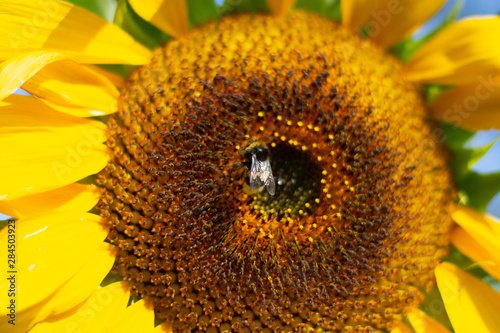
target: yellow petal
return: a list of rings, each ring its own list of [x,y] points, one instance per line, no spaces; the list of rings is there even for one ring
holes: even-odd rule
[[[491,216],[485,215],[463,206],[458,206],[456,210],[452,212],[452,219],[479,242],[480,242],[489,248],[494,246],[493,252],[500,256],[500,222]]]
[[[124,333],[128,332],[132,333],[141,332],[154,332],[155,329],[154,324],[154,310],[146,306],[144,300],[140,300],[125,309],[114,318],[110,324],[109,333]]]
[[[490,74],[485,76],[478,76],[475,83],[463,86],[456,87],[442,93],[430,104],[432,115],[435,119],[443,121],[474,131],[493,128],[500,128],[500,111],[499,107],[500,103],[500,76],[494,76]]]
[[[35,324],[61,314],[67,311],[74,311],[75,307],[80,306],[89,298],[112,268],[115,259],[115,255],[112,245],[102,242],[98,249],[92,253],[92,254],[79,271],[66,283],[59,288],[51,297],[21,313],[24,318],[31,318],[31,325]]]
[[[0,201],[0,210],[3,214],[17,218],[21,218],[44,212],[64,211],[81,212],[86,212],[93,208],[99,200],[101,192],[98,188],[92,185],[86,185],[74,183],[63,187],[49,191],[33,195],[21,197],[17,199]]]
[[[106,164],[109,158],[106,148],[102,143],[105,139],[105,125],[97,121],[81,118],[70,117],[56,112],[45,106],[38,108],[42,103],[34,98],[23,96],[13,96],[0,104],[0,119],[6,119],[7,126],[0,133],[0,158],[2,162],[0,166],[0,200],[13,200],[22,196],[35,194],[62,187],[75,182],[100,171]],[[17,116],[15,112],[20,108],[16,101],[21,101],[27,108]],[[42,118],[49,114],[59,114],[53,118]],[[38,113],[40,118],[36,119]]]
[[[429,316],[424,312],[418,309],[413,309],[407,316],[413,328],[416,333],[451,333],[448,329],[438,322]]]
[[[42,309],[37,314],[37,318],[45,318],[62,313],[76,306],[87,299],[96,289],[110,271],[114,263],[116,255],[114,246],[107,243],[101,243],[99,247],[95,250],[79,271],[65,284],[64,284]]]
[[[34,333],[46,333],[74,331],[83,332],[106,332],[110,322],[116,315],[121,313],[126,308],[129,298],[129,292],[127,284],[123,282],[118,282],[96,290],[84,304],[73,311],[50,317],[44,322],[38,324],[29,332]]]
[[[499,280],[500,280],[500,259],[498,255],[492,254],[489,248],[484,246],[483,243],[477,241],[469,234],[461,228],[456,228],[452,231],[451,238],[452,244],[461,252],[477,263],[489,274]]]
[[[398,1],[390,0],[384,0],[379,2],[376,8],[371,13],[368,29],[368,36],[378,44],[385,48],[392,46],[406,37],[410,37],[413,32],[436,12],[443,4],[446,0],[421,0],[417,1],[409,0]]]
[[[8,230],[15,230],[15,242],[10,244],[15,244],[16,260],[9,263],[5,260],[0,263],[1,272],[14,271],[16,287],[15,289],[17,318],[16,327],[25,332],[32,325],[36,319],[33,315],[34,309],[41,307],[66,283],[80,270],[107,236],[108,230],[101,225],[99,216],[86,213],[74,213],[62,212],[42,214],[19,220],[15,224],[15,228],[3,228],[0,232],[0,244],[7,244],[9,239],[13,239]],[[4,331],[2,325],[6,324],[5,316],[6,306],[10,300],[7,295],[8,279],[2,279],[0,283],[0,331]],[[7,246],[1,246],[0,251],[0,257],[7,258]]]
[[[0,100],[22,85],[23,89],[59,111],[83,117],[100,116],[116,112],[116,101],[120,92],[106,77],[99,74],[88,67],[77,63],[57,53],[49,53],[38,51],[33,53],[19,56],[3,62],[0,66]]]
[[[178,37],[185,34],[189,31],[188,12],[186,2],[186,0],[150,0],[146,1],[140,0],[129,0],[130,4],[136,13],[166,33],[174,37]]]
[[[105,77],[118,88],[120,89],[124,87],[125,82],[124,78],[114,73],[108,71],[98,66],[92,65],[85,65],[94,72],[101,75],[101,76]]]
[[[341,1],[341,5],[342,23],[343,25],[356,31],[362,30],[365,25],[370,19],[371,11],[374,9],[376,4],[374,0],[349,0],[347,1]]]
[[[87,119],[74,117],[57,111],[52,108],[38,99],[33,97],[13,94],[0,101],[0,115],[1,123],[3,128],[9,128],[26,129],[27,131],[42,130],[49,130],[55,128],[73,130],[76,128],[80,130],[87,126],[94,123]]]
[[[22,54],[4,61],[0,65],[0,100],[11,94],[22,85],[25,81],[29,79],[45,66],[50,63],[64,59],[64,56],[57,53],[46,53],[42,51],[37,51],[30,54]]]
[[[89,126],[94,126],[100,129],[105,127],[103,125],[89,119],[82,118],[78,118],[62,113],[58,112],[38,99],[30,96],[18,95],[12,94],[0,102],[0,115],[2,122],[2,127],[12,129],[24,129],[31,132],[39,129],[48,130],[52,128],[61,130],[65,129],[70,131],[81,130]]]
[[[500,280],[500,223],[496,222],[493,218],[487,216],[476,212],[468,208],[463,207],[459,207],[456,211],[452,213],[452,217],[464,230],[458,228],[453,231],[451,239],[453,243],[459,250],[472,259],[480,264],[483,269],[496,278]]]
[[[0,5],[0,11],[2,18],[0,22],[0,60],[4,60],[19,54],[41,50],[60,52],[81,63],[110,64],[114,63],[138,65],[146,63],[151,58],[151,52],[118,27],[105,21],[100,17],[84,9],[64,1],[56,0],[26,0],[21,2],[16,0],[1,0]]]
[[[475,83],[481,77],[485,78],[491,73],[500,70],[500,45],[491,41],[496,40],[500,27],[500,18],[479,18],[469,19],[454,23],[446,27],[417,51],[407,64],[405,69],[408,79],[416,81],[454,85]]]
[[[116,112],[117,108],[117,99],[119,95],[118,89],[105,77],[91,70],[90,68],[67,59],[50,64],[39,70],[39,72],[21,86],[22,88],[34,96],[40,99],[57,110],[63,112],[77,116],[87,117],[92,116],[102,116]]]
[[[155,327],[154,333],[172,333],[173,331],[172,327],[172,323],[168,321],[165,321],[165,322]]]
[[[444,263],[435,268],[436,279],[446,310],[454,329],[458,333],[483,332],[500,332],[500,294],[487,284],[471,275],[461,270],[456,266],[449,263]]]
[[[397,322],[390,331],[392,333],[414,333],[414,331],[408,326],[402,322]]]
[[[272,14],[276,16],[285,16],[287,12],[288,14],[295,4],[296,0],[266,0],[267,4],[270,9]]]

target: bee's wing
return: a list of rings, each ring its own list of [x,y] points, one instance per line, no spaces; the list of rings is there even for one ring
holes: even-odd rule
[[[269,194],[273,196],[274,194],[275,196],[275,181],[271,173],[269,178],[267,179],[266,184],[266,188]]]
[[[270,164],[269,159],[262,162],[257,160],[256,156],[252,156],[252,162],[249,179],[249,187],[250,191],[255,192],[260,191],[261,187],[265,185],[270,195],[274,195],[275,191],[275,184]]]
[[[252,156],[252,160],[249,178],[249,181],[250,189],[253,190],[257,191],[260,187],[264,186],[264,183],[265,179],[262,179],[263,171],[261,164],[263,164],[257,160],[256,156]]]

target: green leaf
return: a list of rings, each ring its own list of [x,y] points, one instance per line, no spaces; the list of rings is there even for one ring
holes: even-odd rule
[[[335,0],[331,1],[327,0],[298,0],[295,6],[295,8],[299,9],[303,9],[309,12],[315,13],[319,14],[324,17],[330,19],[340,22],[341,20],[341,15],[340,0]]]
[[[109,22],[113,22],[113,17],[114,19],[115,12],[117,5],[117,0],[66,0],[69,2],[86,9],[104,18]]]
[[[451,149],[454,150],[463,148],[466,142],[470,140],[475,134],[475,132],[464,129],[444,122],[440,122],[439,125],[443,129],[447,146]]]
[[[463,0],[459,0],[455,5],[451,12],[447,16],[436,29],[424,37],[418,40],[414,40],[410,37],[397,44],[390,48],[390,51],[400,58],[403,62],[407,62],[416,51],[425,44],[437,34],[444,28],[450,24],[456,19],[463,2]]]
[[[488,151],[491,147],[498,139],[498,137],[489,144],[482,147],[471,149],[464,149],[456,151],[454,155],[454,160],[459,168],[455,169],[457,180],[466,173],[471,170],[472,166],[478,162]]]
[[[123,29],[139,42],[151,49],[158,47],[161,43],[172,39],[172,37],[164,33],[153,25],[143,19],[137,14],[135,12],[126,0],[119,0],[114,19],[114,23]]]
[[[440,293],[436,285],[428,294],[427,292],[424,302],[420,307],[421,310],[428,314],[428,315],[442,324],[452,332],[453,332],[453,328],[445,310],[444,304]]]
[[[191,27],[201,25],[211,20],[217,20],[220,16],[220,9],[213,0],[187,0],[187,4],[189,16],[189,22]]]
[[[123,279],[124,278],[117,273],[115,272],[109,272],[101,283],[100,286],[103,287],[119,281],[122,281]]]
[[[254,13],[259,12],[270,12],[269,8],[267,5],[266,0],[226,0],[222,6],[219,10],[219,15],[221,16],[230,14],[234,12],[250,12]]]
[[[431,102],[435,100],[439,95],[447,90],[451,89],[454,86],[446,85],[430,84],[426,84],[424,87],[424,93],[426,100],[426,101]]]
[[[5,227],[8,223],[9,220],[0,220],[0,230]]]
[[[10,218],[5,220],[0,220],[0,230],[8,225],[9,221],[11,221],[15,220],[14,218]]]
[[[498,281],[494,278],[490,276],[485,276],[487,277],[483,278],[483,281],[487,283],[492,287],[498,292],[500,293],[500,282]]]
[[[130,72],[138,66],[131,65],[117,64],[99,64],[101,65],[96,65],[107,71],[118,75],[124,78],[127,78]]]
[[[489,144],[478,148],[467,148],[466,144],[476,133],[445,123],[439,123],[444,132],[445,142],[450,149],[452,154],[452,159],[450,166],[454,174],[454,178],[459,190],[459,195],[462,203],[484,213],[489,202],[500,190],[500,173],[482,174],[470,170],[474,164],[481,159],[488,150],[498,139],[498,138]]]
[[[485,174],[481,174],[474,172],[470,172],[457,181],[458,186],[461,191],[461,200],[463,200],[464,204],[477,210],[484,213],[489,202],[500,190],[500,172]]]
[[[488,151],[491,147],[498,139],[493,140],[492,142],[482,147],[474,148],[467,148],[465,145],[467,141],[473,137],[475,133],[449,124],[442,123],[441,126],[444,131],[447,145],[451,149],[453,157],[452,161],[450,165],[454,173],[454,179],[460,181],[467,173],[471,172],[472,166],[478,162]]]

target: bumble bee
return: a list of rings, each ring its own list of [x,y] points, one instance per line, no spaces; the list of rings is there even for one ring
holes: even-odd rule
[[[275,181],[272,172],[270,162],[270,151],[265,143],[257,139],[253,139],[248,143],[246,147],[240,150],[240,154],[247,160],[242,163],[247,169],[245,174],[249,172],[249,174],[245,184],[245,191],[251,194],[259,192],[265,187],[270,195],[275,195]]]

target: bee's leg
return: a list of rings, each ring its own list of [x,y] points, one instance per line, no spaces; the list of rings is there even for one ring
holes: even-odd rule
[[[238,177],[237,180],[242,180],[240,179],[244,178],[247,173],[247,171],[245,168]]]
[[[218,169],[214,166],[213,166],[209,168],[211,169],[211,170],[221,177],[226,177],[226,176],[222,171]]]
[[[243,178],[247,170],[246,171],[245,163],[243,162],[236,162],[238,163],[234,163],[231,169],[229,174],[231,175],[238,169],[243,168],[243,170],[239,176],[235,177],[235,180],[239,180]]]

